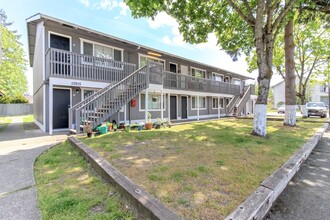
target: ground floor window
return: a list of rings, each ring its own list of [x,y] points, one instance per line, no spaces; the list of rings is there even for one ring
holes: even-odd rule
[[[220,108],[224,108],[224,98],[220,98],[220,101],[219,102]]]
[[[95,93],[97,91],[93,90],[83,90],[83,100],[84,100]]]
[[[148,97],[148,110],[161,110],[161,95],[159,94],[149,94]],[[140,97],[140,108],[141,110],[145,110],[145,94],[141,94]],[[165,109],[165,97],[163,94],[163,109]]]
[[[206,97],[199,97],[199,102],[197,106],[197,104],[198,100],[197,102],[197,97],[193,96],[192,99],[192,109],[197,109],[199,106],[199,109],[205,109],[206,107]]]
[[[215,98],[212,98],[212,108],[214,109],[218,109],[219,105],[218,101],[219,101],[217,97],[213,97]]]

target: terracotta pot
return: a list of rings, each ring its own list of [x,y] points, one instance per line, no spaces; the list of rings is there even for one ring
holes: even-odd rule
[[[154,124],[150,123],[146,123],[146,128],[147,130],[151,130],[152,129],[152,125]]]

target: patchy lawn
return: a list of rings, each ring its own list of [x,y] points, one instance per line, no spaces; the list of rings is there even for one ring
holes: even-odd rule
[[[0,117],[0,132],[2,132],[8,125],[9,123],[10,125],[11,119],[10,117],[9,117]]]
[[[35,164],[35,175],[38,194],[39,205],[42,215],[42,219],[130,219],[134,219],[130,213],[121,202],[120,196],[112,186],[105,182],[91,170],[91,168],[72,146],[67,143],[63,143],[47,151],[38,157]]]
[[[35,130],[40,128],[34,123],[34,119],[33,115],[28,115],[24,117],[23,118],[23,129],[26,130]]]
[[[299,123],[296,128],[283,127],[281,122],[267,122],[268,139],[264,139],[250,135],[253,126],[252,120],[244,119],[223,119],[216,121],[187,124],[159,130],[109,133],[105,135],[89,139],[83,137],[81,140],[96,150],[117,168],[131,179],[163,202],[168,207],[187,219],[220,219],[225,217],[245,199],[251,192],[257,188],[262,181],[283,164],[304,142],[308,140],[321,124],[315,123]]]

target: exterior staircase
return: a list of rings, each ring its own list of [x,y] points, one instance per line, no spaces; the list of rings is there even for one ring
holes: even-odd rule
[[[249,85],[244,93],[242,97],[238,96],[234,96],[234,97],[228,104],[226,108],[227,110],[227,115],[231,115],[236,116],[240,115],[244,109],[245,106],[248,101],[251,94],[251,86]]]
[[[80,133],[82,128],[88,123],[92,129],[96,128],[97,126],[117,112],[128,102],[149,86],[149,70],[155,65],[148,63],[144,66],[135,71],[120,81],[116,82],[112,82],[111,84],[90,96],[81,102],[69,109],[69,126],[71,127],[70,131],[74,133]]]

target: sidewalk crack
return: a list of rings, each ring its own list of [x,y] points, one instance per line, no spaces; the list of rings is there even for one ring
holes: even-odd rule
[[[34,185],[30,185],[32,186],[27,186],[20,189],[18,189],[14,191],[2,193],[0,193],[0,198],[10,195],[14,193],[30,189],[31,188],[36,186]]]

